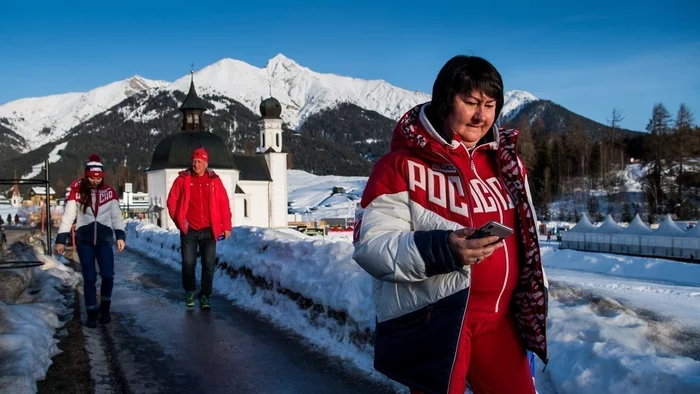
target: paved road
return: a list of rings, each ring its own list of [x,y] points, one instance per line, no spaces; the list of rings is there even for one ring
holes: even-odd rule
[[[234,307],[231,302],[215,295],[212,299],[212,312],[201,311],[197,308],[187,309],[182,301],[181,281],[179,273],[136,253],[126,251],[116,255],[116,277],[113,298],[113,322],[103,328],[99,328],[108,356],[113,364],[122,392],[149,393],[385,393],[393,391],[375,382],[368,381],[354,369],[305,346],[297,335],[280,330],[250,313]]]

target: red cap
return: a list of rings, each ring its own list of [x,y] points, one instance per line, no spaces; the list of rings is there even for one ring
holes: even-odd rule
[[[93,154],[89,156],[89,161],[86,165],[84,174],[86,178],[104,178],[103,166],[98,155]]]
[[[192,160],[197,159],[201,160],[207,163],[208,165],[209,161],[209,157],[207,151],[203,148],[199,148],[195,149],[192,155]]]

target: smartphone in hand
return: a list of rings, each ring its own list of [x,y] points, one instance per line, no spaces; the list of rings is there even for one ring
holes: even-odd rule
[[[493,221],[489,221],[478,229],[475,232],[469,239],[474,239],[487,237],[492,236],[498,236],[500,241],[508,237],[513,233],[512,229],[500,223]]]

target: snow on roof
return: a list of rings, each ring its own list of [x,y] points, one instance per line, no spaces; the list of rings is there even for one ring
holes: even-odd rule
[[[46,194],[46,190],[45,187],[44,187],[38,186],[40,187],[32,187],[31,190],[34,194]],[[51,186],[49,189],[49,193],[51,194],[55,194],[55,192],[53,188]]]
[[[658,229],[654,231],[654,235],[659,236],[681,236],[686,233],[678,227],[673,220],[670,215],[666,215],[666,217],[659,225]]]
[[[581,233],[590,232],[595,232],[597,229],[588,219],[586,214],[581,214],[581,218],[577,224],[571,229],[570,228],[569,232],[577,232]]]
[[[608,214],[605,219],[603,223],[598,227],[597,232],[604,233],[617,233],[622,231],[622,229],[615,221],[610,214]]]
[[[628,226],[628,227],[623,230],[623,234],[630,235],[640,235],[651,234],[653,231],[643,222],[638,213],[632,221]]]

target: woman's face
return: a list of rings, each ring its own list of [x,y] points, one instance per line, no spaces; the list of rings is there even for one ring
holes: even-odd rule
[[[474,90],[470,93],[459,94],[455,96],[452,110],[448,115],[445,121],[445,129],[453,132],[461,137],[463,144],[467,147],[473,147],[491,128],[495,121],[496,103],[495,99],[486,95],[479,91]]]
[[[89,176],[88,180],[91,188],[97,188],[102,181],[102,178],[90,177]]]

